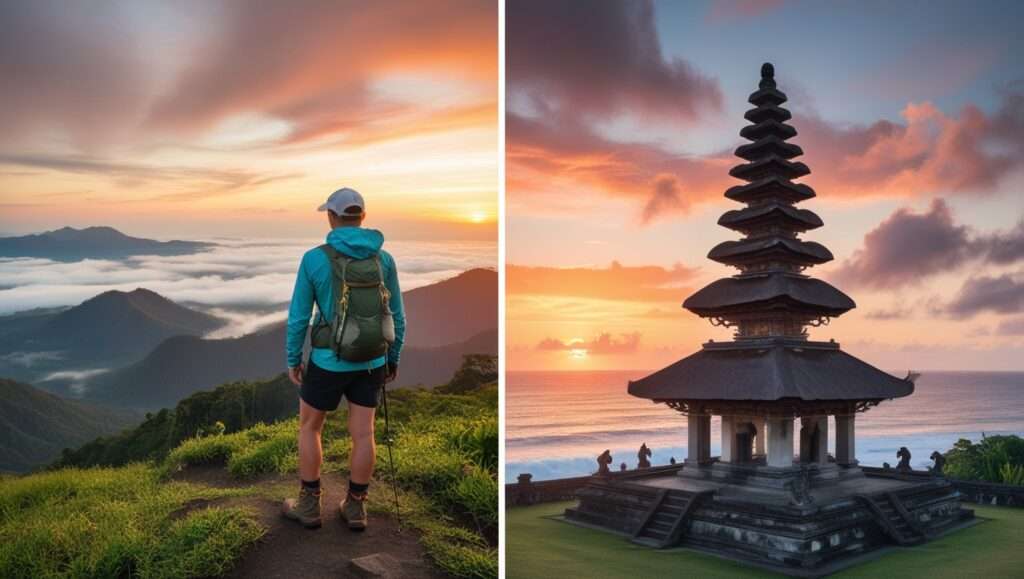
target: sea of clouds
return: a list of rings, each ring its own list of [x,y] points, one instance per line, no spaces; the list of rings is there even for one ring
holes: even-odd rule
[[[130,291],[138,287],[152,290],[174,301],[224,318],[228,324],[209,335],[218,338],[238,336],[285,318],[299,263],[304,252],[322,243],[315,240],[250,240],[217,238],[204,240],[218,244],[209,250],[187,255],[171,256],[136,256],[121,260],[90,259],[69,263],[37,258],[0,258],[0,316],[31,309],[76,305],[107,290]],[[496,268],[498,248],[494,242],[432,242],[400,241],[386,243],[385,247],[395,258],[403,291],[437,282],[476,267]]]

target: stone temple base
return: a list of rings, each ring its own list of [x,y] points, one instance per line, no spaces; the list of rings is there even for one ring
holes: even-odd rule
[[[821,488],[831,484],[864,477],[863,473],[859,467],[841,467],[835,463],[798,465],[790,467],[772,467],[761,464],[751,464],[735,465],[727,463],[715,462],[709,465],[697,467],[688,466],[679,470],[679,476],[700,480],[710,481],[726,484],[780,490],[785,490],[806,483],[812,488]]]
[[[624,534],[637,543],[657,548],[682,546],[699,549],[797,576],[818,576],[836,570],[870,552],[886,546],[919,544],[964,524],[974,516],[972,511],[961,508],[959,494],[947,480],[907,481],[867,475],[856,468],[848,469],[825,464],[800,505],[784,486],[794,475],[787,469],[751,471],[714,465],[698,468],[687,466],[677,473],[663,471],[612,480],[596,477],[578,493],[579,505],[565,510],[566,521]]]

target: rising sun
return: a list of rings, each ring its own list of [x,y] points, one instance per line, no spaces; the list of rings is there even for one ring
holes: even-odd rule
[[[468,218],[470,222],[479,224],[487,220],[487,216],[486,212],[482,211],[475,211],[470,213]]]

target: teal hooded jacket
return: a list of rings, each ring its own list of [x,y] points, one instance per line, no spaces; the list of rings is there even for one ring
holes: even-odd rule
[[[310,356],[313,363],[326,370],[338,372],[378,368],[388,362],[398,365],[404,339],[405,321],[403,302],[394,260],[389,253],[381,249],[384,239],[382,232],[373,229],[346,226],[335,228],[327,235],[326,241],[339,252],[354,259],[365,259],[379,254],[386,287],[390,293],[390,304],[395,326],[395,341],[388,350],[387,359],[383,356],[367,362],[351,362],[337,358],[330,348],[313,348]],[[303,347],[309,327],[314,303],[318,305],[319,315],[329,320],[333,317],[335,300],[333,295],[332,270],[328,257],[324,251],[314,247],[303,255],[299,268],[289,310],[286,341],[287,367],[297,367],[302,361]]]

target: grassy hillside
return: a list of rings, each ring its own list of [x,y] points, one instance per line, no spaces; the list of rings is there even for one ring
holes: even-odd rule
[[[46,473],[0,479],[0,577],[77,576],[201,577],[223,575],[264,531],[259,518],[230,499],[274,491],[267,484],[249,485],[252,478],[280,472],[292,483],[295,469],[297,421],[293,418],[271,425],[261,424],[232,433],[199,435],[185,440],[162,459],[115,468],[86,469],[60,468]],[[377,433],[380,448],[372,507],[381,518],[392,509],[389,482],[393,473],[399,482],[403,521],[416,529],[427,555],[442,571],[457,577],[497,577],[497,385],[493,382],[468,388],[460,384],[461,395],[411,388],[389,394],[397,471],[389,472],[383,447],[384,421],[378,416]],[[345,423],[343,409],[327,420],[324,451],[326,472],[345,472],[351,442],[340,426]],[[193,468],[224,468],[235,483],[223,489],[180,481]],[[189,508],[200,500],[209,507]]]
[[[184,512],[191,501],[222,498],[246,493],[232,490],[213,489],[163,480],[153,467],[141,464],[116,469],[66,470],[0,480],[0,576],[7,578],[66,577],[189,577],[214,576],[228,569],[244,547],[260,537],[263,531],[244,510],[236,508],[207,509]]]
[[[297,389],[283,374],[266,381],[240,381],[224,384],[211,391],[198,392],[182,400],[172,409],[147,414],[145,420],[137,427],[112,435],[98,438],[75,449],[67,449],[55,466],[60,467],[118,466],[137,461],[150,460],[161,460],[182,441],[210,430],[218,422],[224,425],[224,432],[231,433],[262,423],[271,423],[296,415],[298,402]]]
[[[76,447],[99,436],[110,434],[138,422],[137,414],[104,408],[77,401],[67,400],[25,384],[0,378],[0,467],[0,471],[25,472],[50,463],[59,457],[63,448]]]

